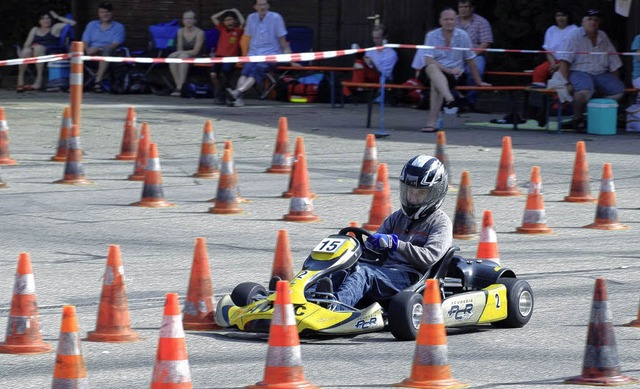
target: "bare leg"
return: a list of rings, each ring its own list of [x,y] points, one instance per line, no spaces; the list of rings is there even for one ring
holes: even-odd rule
[[[176,89],[181,90],[186,80],[188,74],[189,68],[189,64],[178,64],[178,78],[176,82]]]
[[[19,64],[19,69],[17,83],[18,86],[24,86],[25,83],[24,78],[24,74],[26,70],[28,65],[26,64]],[[27,58],[32,56],[32,50],[31,48],[27,48],[22,50],[20,54],[20,58]]]
[[[447,79],[437,65],[433,64],[426,67],[426,72],[431,81],[430,98],[430,108],[427,123],[427,127],[434,127],[436,124],[438,115],[442,106],[443,100],[447,102],[453,101],[454,98],[449,88]]]
[[[588,90],[578,90],[580,91],[575,91],[573,95],[574,99],[573,107],[574,111],[574,121],[577,122],[581,120],[587,103],[593,94]]]
[[[34,89],[40,89],[42,86],[42,82],[44,66],[44,63],[37,63],[36,66],[36,79],[33,85],[32,85]],[[45,54],[46,53],[46,49],[45,47],[40,45],[36,45],[33,49],[33,55],[36,56],[41,56]]]

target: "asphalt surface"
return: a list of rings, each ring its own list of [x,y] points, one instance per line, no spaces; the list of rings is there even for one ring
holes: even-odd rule
[[[49,161],[56,149],[62,113],[69,96],[63,93],[17,93],[2,89],[0,99],[8,120],[11,155],[19,165],[2,167],[0,174],[9,187],[0,190],[0,329],[6,326],[18,253],[29,252],[33,263],[43,339],[56,347],[63,304],[76,304],[81,336],[94,329],[108,246],[115,243],[121,246],[132,326],[143,340],[124,344],[81,342],[91,388],[142,388],[150,385],[166,292],[176,292],[185,297],[196,236],[206,238],[216,300],[242,281],[268,282],[278,229],[288,229],[295,269],[299,269],[308,252],[324,237],[354,221],[367,222],[372,197],[349,194],[356,185],[365,145],[365,105],[349,105],[345,108],[248,100],[244,108],[212,106],[211,101],[151,96],[84,95],[81,132],[85,173],[94,185],[73,187],[51,183],[62,178],[64,164]],[[453,183],[458,184],[461,171],[470,170],[477,222],[485,209],[493,210],[502,264],[530,283],[536,296],[532,321],[523,329],[497,329],[487,326],[448,331],[448,355],[453,377],[475,388],[560,388],[564,379],[581,374],[595,281],[605,278],[609,301],[621,373],[640,378],[640,329],[621,326],[637,318],[640,295],[640,178],[639,133],[604,136],[474,127],[463,124],[502,117],[507,107],[492,115],[465,115],[444,119]],[[389,332],[350,337],[300,340],[306,379],[326,388],[384,388],[409,377],[415,343],[395,341]],[[236,388],[262,380],[267,349],[266,336],[226,331],[187,333],[186,339],[193,383],[195,388]],[[128,106],[136,107],[138,123],[147,121],[159,150],[166,199],[176,204],[174,208],[148,209],[128,205],[141,199],[142,183],[125,180],[133,170],[133,163],[116,161]],[[282,221],[290,202],[280,197],[288,182],[288,176],[265,173],[273,154],[278,117],[288,117],[291,147],[296,136],[304,136],[311,189],[319,195],[313,202],[320,221],[306,224]],[[238,215],[215,215],[207,212],[218,181],[192,178],[197,168],[203,124],[212,119],[219,152],[225,139],[233,141],[241,194],[252,202],[241,205],[245,212]],[[393,206],[398,208],[397,177],[404,162],[418,153],[434,154],[436,135],[420,133],[427,112],[401,106],[385,108],[385,129],[391,136],[376,140],[379,162],[388,163]],[[575,142],[586,140],[592,191],[597,196],[603,162],[612,162],[620,221],[632,228],[625,231],[605,231],[581,228],[594,220],[596,204],[563,203],[571,182]],[[495,184],[503,136],[512,136],[518,185],[525,193],[532,165],[541,167],[547,221],[555,234],[535,236],[513,233],[522,222],[526,197],[504,198],[487,195]],[[51,385],[55,357],[53,353],[27,356],[0,354],[0,388],[43,388]],[[455,240],[464,257],[474,257],[478,240]],[[456,193],[452,191],[442,207],[453,218]],[[379,124],[376,107],[373,124]]]

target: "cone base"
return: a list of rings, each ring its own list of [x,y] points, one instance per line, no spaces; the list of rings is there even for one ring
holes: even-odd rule
[[[0,165],[15,165],[18,163],[15,160],[11,159],[0,159]]]
[[[167,201],[165,200],[151,201],[141,200],[142,201],[135,202],[130,204],[130,205],[135,206],[151,208],[158,208],[171,207],[175,206],[175,204]]]
[[[301,222],[314,222],[319,220],[319,216],[315,215],[316,214],[298,215],[287,214],[282,216],[284,221]]]
[[[131,331],[124,333],[119,334],[111,333],[100,333],[96,331],[88,332],[86,340],[94,342],[105,342],[122,343],[139,341],[140,339],[138,333]]]
[[[214,207],[210,207],[208,212],[210,213],[217,214],[239,214],[244,212],[244,210],[240,208],[222,208],[218,207],[217,209],[214,205]]]
[[[638,320],[634,320],[626,324],[624,324],[624,326],[631,327],[640,327],[640,319],[636,319]]]
[[[191,176],[194,177],[199,178],[214,179],[219,177],[220,176],[220,172],[212,172],[210,173],[195,173]]]
[[[192,322],[184,321],[183,319],[183,326],[184,330],[198,331],[213,330],[218,330],[223,328],[221,327],[214,322],[201,322],[203,321]]]
[[[528,234],[552,234],[553,230],[550,228],[546,226],[532,227],[526,227],[523,226],[515,228],[517,233]]]
[[[425,388],[451,388],[451,389],[468,387],[469,385],[461,382],[452,378],[448,379],[435,380],[417,381],[409,377],[399,383],[392,385],[395,387]]]
[[[593,203],[597,202],[597,198],[594,197],[590,195],[586,195],[578,196],[580,195],[576,196],[565,196],[564,198],[564,202],[568,202],[587,203]]]
[[[8,186],[6,182],[2,181],[0,181],[0,188],[4,188]]]
[[[291,167],[271,167],[265,170],[266,173],[283,174],[290,174],[292,169]]]
[[[376,190],[375,186],[371,187],[361,187],[355,188],[352,190],[352,194],[366,195],[373,194],[377,191]]]
[[[62,179],[52,182],[55,184],[76,185],[93,185],[94,183],[88,180],[84,179],[80,179],[68,180]]]
[[[380,224],[376,224],[367,223],[363,224],[361,228],[362,228],[369,231],[377,231],[377,230],[380,226]]]
[[[289,198],[293,197],[293,194],[294,193],[286,191],[288,192],[283,192],[281,197],[284,198]],[[313,199],[317,198],[317,194],[315,193],[309,192],[308,196],[307,197],[311,199]]]
[[[127,179],[131,181],[143,181],[144,179],[144,175],[135,175],[131,174],[133,175],[129,175]]]
[[[480,236],[479,235],[478,233],[474,233],[470,234],[454,234],[453,237],[454,239],[467,240],[471,240],[476,239]]]
[[[489,192],[490,195],[499,196],[521,196],[522,194],[520,191],[516,190],[502,190],[494,189]]]
[[[53,156],[49,159],[52,161],[57,162],[66,162],[67,159],[66,156]]]
[[[136,155],[134,154],[118,154],[120,155],[116,155],[115,158],[116,160],[127,161],[131,161],[136,159]]]
[[[255,384],[245,387],[250,389],[265,388],[288,389],[295,389],[299,388],[302,389],[306,388],[315,389],[321,388],[315,385],[314,385],[307,381],[299,382],[291,382],[272,384],[265,383],[263,380]]]
[[[23,345],[14,345],[6,344],[6,342],[2,342],[0,345],[0,353],[7,354],[36,354],[47,353],[53,351],[53,347],[49,344],[44,342],[39,344]]]
[[[617,376],[601,377],[596,377],[592,378],[580,376],[564,380],[564,383],[569,384],[585,385],[606,386],[614,386],[628,384],[632,384],[640,382],[638,379],[622,375]]]
[[[593,223],[583,227],[586,228],[597,229],[606,230],[626,230],[630,228],[629,226],[619,223],[604,224],[600,223]]]

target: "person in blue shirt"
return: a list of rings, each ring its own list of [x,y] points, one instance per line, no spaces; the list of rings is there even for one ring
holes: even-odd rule
[[[281,15],[275,12],[269,11],[269,5],[268,0],[256,0],[254,7],[256,11],[247,17],[244,35],[249,42],[247,55],[251,56],[256,55],[268,55],[287,54],[292,52],[286,38],[287,32],[285,24]],[[232,101],[232,105],[238,107],[244,105],[242,94],[251,88],[254,84],[262,82],[269,71],[276,66],[276,63],[270,62],[250,62],[244,64],[241,75],[236,85],[236,89],[227,88],[227,91]]]
[[[85,46],[85,51],[87,55],[95,55],[110,56],[116,49],[122,45],[125,39],[125,29],[123,25],[116,21],[112,20],[112,14],[113,8],[111,2],[101,2],[98,8],[98,20],[94,20],[88,23],[82,36],[82,40]],[[94,85],[94,92],[103,92],[102,81],[109,65],[107,61],[100,61]]]

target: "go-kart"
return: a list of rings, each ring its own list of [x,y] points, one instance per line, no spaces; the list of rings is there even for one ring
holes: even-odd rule
[[[456,254],[457,247],[450,248],[443,257],[409,287],[390,298],[382,301],[360,301],[354,307],[343,304],[332,293],[316,290],[318,280],[334,272],[352,268],[360,262],[377,263],[384,260],[384,256],[372,251],[365,246],[365,238],[371,235],[368,231],[355,227],[345,227],[337,234],[328,236],[318,243],[304,262],[302,269],[289,283],[296,322],[300,335],[352,335],[388,329],[398,340],[415,340],[422,315],[422,293],[429,277],[439,280],[443,302],[441,306],[446,327],[457,327],[489,323],[497,327],[519,328],[527,324],[533,312],[534,299],[531,287],[526,281],[517,278],[513,271],[489,260],[466,259]],[[223,296],[218,303],[215,315],[215,322],[222,327],[236,327],[241,331],[268,332],[275,299],[275,282],[270,282],[268,290],[260,284],[252,282],[244,282],[235,287],[231,294]]]

